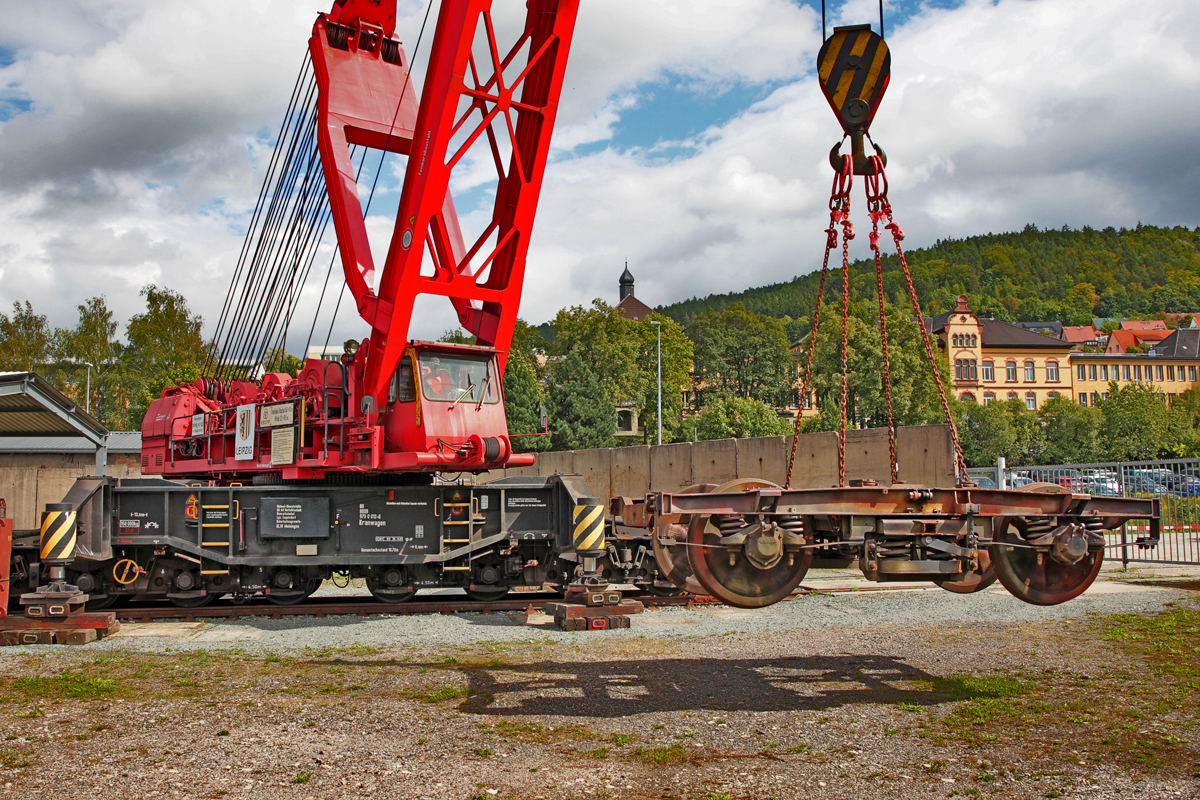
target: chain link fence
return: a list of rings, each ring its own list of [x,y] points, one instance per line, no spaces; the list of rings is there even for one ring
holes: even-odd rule
[[[1149,520],[1136,520],[1108,533],[1107,558],[1114,558],[1119,554],[1124,565],[1137,562],[1200,565],[1200,459],[1181,459],[1135,462],[1107,462],[1026,467],[1009,467],[1000,458],[996,467],[972,468],[969,472],[973,479],[988,488],[1020,489],[1038,484],[1052,484],[1076,492],[1098,496],[1158,498],[1161,502],[1161,538],[1157,543],[1149,540]]]

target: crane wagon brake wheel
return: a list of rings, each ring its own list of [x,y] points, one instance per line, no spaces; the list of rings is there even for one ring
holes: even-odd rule
[[[689,514],[679,514],[660,517],[652,533],[652,544],[655,561],[661,573],[678,591],[672,591],[663,587],[651,586],[651,591],[661,596],[669,596],[684,592],[695,595],[706,595],[705,590],[695,578],[687,554],[687,530],[693,515]],[[695,484],[680,490],[679,494],[706,493],[717,489],[717,484]]]
[[[787,597],[801,582],[814,559],[812,550],[785,546],[784,540],[789,534],[778,529],[759,515],[730,515],[714,522],[713,516],[696,514],[688,523],[687,556],[696,580],[705,591],[728,605],[743,608],[757,608],[771,605]],[[763,479],[738,479],[716,487],[716,493],[780,487]]]

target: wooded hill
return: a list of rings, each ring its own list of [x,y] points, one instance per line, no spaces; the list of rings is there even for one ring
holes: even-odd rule
[[[976,313],[1011,322],[1057,319],[1068,325],[1088,324],[1093,317],[1132,317],[1200,310],[1200,228],[1161,228],[1139,224],[1135,229],[1041,229],[1029,224],[1023,231],[944,240],[906,253],[922,308],[931,316],[954,308],[956,295],[967,294]],[[787,282],[664,305],[657,309],[685,326],[706,309],[719,309],[738,302],[753,313],[784,319],[793,342],[807,332],[818,285],[818,271]],[[874,261],[860,260],[851,265],[851,293],[853,300],[871,300],[875,291]],[[884,289],[891,303],[908,303],[899,260],[894,254],[884,259]],[[840,270],[830,272],[826,302],[841,294]],[[891,238],[884,232],[885,252],[891,247]]]

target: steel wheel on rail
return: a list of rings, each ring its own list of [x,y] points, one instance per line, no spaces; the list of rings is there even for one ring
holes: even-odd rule
[[[1015,545],[1026,545],[1030,522],[1022,518],[996,518],[994,522],[993,543],[990,549],[991,559],[997,578],[1011,594],[1027,603],[1044,606],[1061,604],[1080,595],[1092,585],[1102,566],[1104,555],[1103,548],[1091,549],[1075,563],[1066,563],[1049,552],[1035,550],[1026,546],[1009,548],[1005,543],[1010,542]]]
[[[800,517],[790,521],[786,530],[755,514],[723,516],[714,520],[717,515],[694,515],[688,526],[688,559],[696,580],[705,591],[728,605],[743,608],[765,607],[786,598],[800,583],[812,563],[813,550],[787,546],[786,539],[802,536],[806,523]],[[717,487],[713,493],[733,492],[766,488],[780,488],[776,484],[760,479],[738,479]]]
[[[989,587],[997,581],[997,576],[991,561],[991,557],[988,549],[980,549],[978,553],[978,569],[967,571],[951,577],[935,578],[934,582],[940,587],[953,593],[968,594],[980,591]]]
[[[377,580],[371,577],[365,579],[367,589],[375,599],[381,602],[391,604],[403,603],[412,600],[416,593],[416,588],[411,588],[403,590],[389,589],[384,586]]]
[[[322,578],[310,578],[302,590],[292,591],[277,589],[266,595],[266,599],[273,604],[284,606],[298,605],[308,599],[321,586]]]
[[[221,595],[220,593],[208,593],[202,596],[188,597],[168,597],[169,602],[176,607],[185,608],[197,608],[209,605]]]
[[[680,513],[661,520],[652,533],[652,544],[654,557],[661,574],[667,578],[676,589],[652,585],[648,588],[653,594],[664,597],[676,596],[683,591],[698,596],[706,593],[695,577],[687,553],[688,528],[693,515]],[[717,488],[717,484],[696,484],[680,490],[679,494],[686,494],[710,492]]]
[[[481,602],[492,602],[504,599],[508,595],[509,591],[508,587],[501,586],[497,587],[480,585],[474,585],[466,589],[467,595],[473,600]]]

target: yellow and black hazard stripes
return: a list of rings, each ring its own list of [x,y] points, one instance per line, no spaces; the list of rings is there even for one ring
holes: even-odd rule
[[[47,504],[47,509],[43,516],[40,534],[40,559],[43,564],[64,563],[73,561],[76,544],[77,521],[75,512],[70,504]]]
[[[604,526],[603,505],[599,499],[593,498],[581,498],[574,507],[572,523],[573,534],[572,538],[574,549],[580,553],[602,553],[604,548]]]
[[[867,25],[836,27],[833,34],[824,44],[818,56],[818,72],[822,90],[841,121],[845,131],[866,130],[890,81],[890,53],[885,41]]]

